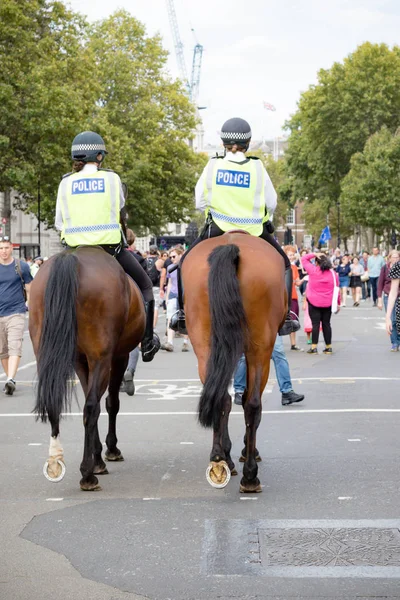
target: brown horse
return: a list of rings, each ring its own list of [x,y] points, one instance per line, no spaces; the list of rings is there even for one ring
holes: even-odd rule
[[[83,459],[80,468],[82,476],[80,486],[83,491],[100,490],[96,474],[104,474],[108,472],[102,457],[102,446],[98,431],[98,419],[100,412],[100,399],[108,387],[106,406],[109,417],[109,428],[106,440],[107,450],[105,456],[107,460],[124,460],[117,446],[116,419],[119,409],[119,389],[128,361],[129,352],[141,341],[145,328],[145,313],[141,294],[137,286],[124,272],[117,261],[100,248],[92,247],[82,247],[75,250],[66,250],[53,257],[42,266],[32,283],[29,310],[29,329],[37,361],[38,378],[36,403],[34,411],[43,422],[50,420],[51,432],[49,458],[44,467],[44,474],[52,481],[59,481],[64,476],[65,470],[63,451],[59,438],[59,423],[61,412],[70,409],[72,394],[71,380],[77,373],[85,395],[83,418],[85,430]]]
[[[259,455],[256,446],[256,434],[261,418],[261,397],[269,376],[270,361],[277,333],[285,318],[287,302],[284,281],[284,262],[275,249],[262,239],[238,232],[231,232],[219,237],[206,240],[200,243],[191,250],[182,266],[187,329],[198,360],[199,375],[204,387],[199,402],[199,422],[205,427],[213,427],[214,433],[207,478],[214,487],[225,487],[231,474],[237,474],[230,455],[231,445],[228,429],[228,421],[232,403],[228,388],[240,356],[245,353],[247,366],[247,386],[243,399],[243,404],[246,430],[241,460],[244,464],[240,492],[261,492],[261,485],[257,476]]]

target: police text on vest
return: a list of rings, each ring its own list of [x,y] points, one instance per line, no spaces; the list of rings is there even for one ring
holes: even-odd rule
[[[250,173],[246,172],[235,171],[218,169],[216,176],[216,184],[219,185],[239,187],[246,188],[250,188]]]
[[[77,194],[96,193],[105,192],[105,183],[104,179],[96,178],[81,179],[72,181],[72,194]]]

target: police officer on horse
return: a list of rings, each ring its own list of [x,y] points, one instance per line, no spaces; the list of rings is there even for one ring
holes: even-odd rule
[[[258,158],[244,156],[249,146],[252,133],[248,122],[240,118],[232,118],[225,122],[220,133],[225,150],[225,156],[212,158],[206,166],[196,185],[196,208],[206,213],[206,222],[201,234],[192,244],[191,248],[205,239],[219,236],[230,230],[244,230],[252,235],[260,237],[273,246],[285,261],[285,282],[288,300],[288,311],[286,319],[278,334],[287,335],[298,330],[300,325],[295,315],[290,313],[292,290],[292,272],[289,260],[272,234],[274,230],[271,219],[277,203],[277,195],[269,176],[262,163]],[[179,301],[179,309],[171,319],[170,327],[177,331],[186,332],[185,315],[183,310],[182,293],[180,288]]]
[[[64,176],[59,186],[57,200],[55,226],[60,230],[63,243],[72,249],[81,246],[99,246],[115,258],[127,274],[131,276],[141,290],[145,304],[146,316],[145,334],[141,343],[142,357],[145,362],[151,361],[160,347],[159,337],[153,331],[154,307],[154,299],[151,281],[132,253],[127,250],[121,227],[121,211],[125,205],[125,199],[120,177],[110,169],[100,169],[107,152],[103,138],[95,132],[85,131],[75,137],[72,144],[71,155],[74,162],[74,171]]]

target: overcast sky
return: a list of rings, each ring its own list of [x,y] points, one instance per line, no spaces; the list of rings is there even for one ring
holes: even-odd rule
[[[224,3],[213,0],[175,0],[175,7],[181,38],[184,45],[187,70],[190,72],[195,39],[190,29],[194,28],[197,39],[204,47],[200,87],[199,104],[208,108],[202,111],[206,143],[219,143],[218,132],[226,119],[239,116],[249,120],[253,133],[253,139],[269,138],[284,135],[282,128],[285,121],[295,110],[300,94],[315,82],[319,68],[328,68],[336,61],[340,61],[364,41],[384,42],[391,46],[400,42],[400,0],[324,0],[230,0]],[[172,76],[179,76],[167,9],[167,0],[68,0],[73,9],[87,15],[91,21],[107,17],[118,8],[124,8],[144,24],[149,34],[160,33],[165,47],[170,53],[168,65]],[[264,100],[276,106],[276,112],[266,111],[263,107]]]

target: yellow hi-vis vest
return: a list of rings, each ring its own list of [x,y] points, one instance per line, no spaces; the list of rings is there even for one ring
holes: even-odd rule
[[[206,167],[205,188],[204,192],[207,200],[206,214],[211,213],[214,222],[224,231],[236,229],[242,229],[255,236],[260,236],[263,229],[263,223],[269,219],[265,206],[264,193],[265,182],[264,177],[264,168],[261,160],[250,159],[243,164],[223,159],[211,159]]]
[[[74,173],[63,178],[60,184],[61,208],[63,223],[63,227],[61,236],[69,246],[74,247],[82,245],[118,244],[121,240],[121,230],[119,221],[120,207],[120,180],[118,175],[111,171],[100,171],[86,175],[81,172]]]

